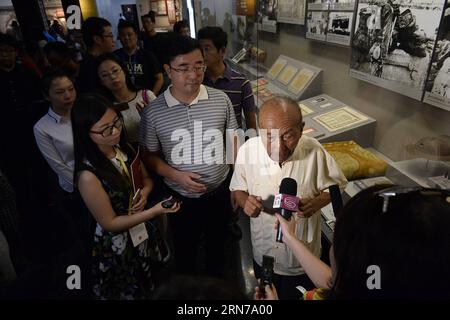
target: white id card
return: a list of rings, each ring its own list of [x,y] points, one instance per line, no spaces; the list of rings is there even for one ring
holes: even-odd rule
[[[148,239],[148,234],[145,225],[145,223],[141,223],[141,224],[135,226],[129,229],[129,231],[134,247],[138,246],[140,244],[144,241]]]

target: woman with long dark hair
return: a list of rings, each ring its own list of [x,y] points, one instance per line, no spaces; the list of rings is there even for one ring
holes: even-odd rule
[[[149,209],[145,209],[148,195],[152,188],[152,182],[141,163],[141,171],[144,186],[138,199],[134,200],[134,192],[130,174],[131,170],[130,164],[135,157],[135,153],[131,146],[125,142],[124,132],[122,131],[123,121],[121,114],[115,110],[107,99],[97,94],[88,94],[80,97],[76,102],[72,110],[72,121],[75,155],[75,169],[74,180],[86,205],[96,222],[92,249],[93,287],[94,295],[100,299],[125,299],[148,298],[153,288],[153,283],[151,265],[152,261],[159,261],[163,259],[159,232],[153,220],[162,214],[179,211],[179,204],[175,204],[167,210],[159,203]]]

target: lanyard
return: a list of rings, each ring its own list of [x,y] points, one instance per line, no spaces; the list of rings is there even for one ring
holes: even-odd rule
[[[118,159],[125,174],[128,178],[131,186],[133,189],[132,185],[133,187],[132,179],[128,169],[122,157],[120,149],[114,147],[114,149],[116,152],[116,158]],[[129,199],[129,204],[128,209],[130,215],[130,210],[132,206],[132,200],[133,196],[130,192]]]

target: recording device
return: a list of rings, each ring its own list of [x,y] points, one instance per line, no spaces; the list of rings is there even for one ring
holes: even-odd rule
[[[273,272],[274,264],[274,257],[265,255],[263,255],[262,272],[259,287],[261,294],[265,296],[265,286],[268,285],[270,286],[273,282],[273,278],[274,270]]]
[[[287,220],[291,219],[292,212],[297,211],[298,207],[299,199],[300,198],[296,197],[297,191],[297,184],[295,180],[291,178],[284,178],[281,182],[279,190],[279,194],[275,196],[273,208],[281,209],[280,213],[283,218]],[[277,242],[282,242],[282,230],[279,224],[277,228],[276,239]]]
[[[162,202],[161,204],[163,208],[168,209],[172,207],[175,203],[177,203],[182,202],[178,199],[173,197],[170,199],[168,199]]]
[[[333,185],[329,187],[330,196],[334,215],[335,215],[336,219],[338,219],[343,207],[343,202],[340,190],[339,185]]]

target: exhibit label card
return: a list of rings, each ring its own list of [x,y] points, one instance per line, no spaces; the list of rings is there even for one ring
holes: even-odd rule
[[[287,62],[285,59],[283,59],[279,58],[272,66],[268,72],[267,75],[270,79],[274,79],[278,76],[282,69],[286,66]]]
[[[305,105],[299,102],[298,104],[299,106],[303,117],[310,114],[314,113],[314,111],[312,109]]]
[[[278,79],[280,82],[287,86],[291,81],[294,76],[298,71],[298,68],[295,67],[291,65],[288,65],[279,76]]]
[[[368,117],[347,106],[317,116],[313,118],[313,119],[331,132],[337,131],[348,127],[355,126],[355,125],[366,121]]]
[[[291,83],[288,88],[288,90],[296,95],[300,93],[306,86],[311,79],[313,78],[314,74],[314,72],[308,69],[304,68],[296,75],[294,79]]]
[[[350,66],[350,76],[408,96],[421,101],[425,87],[425,83],[436,38],[436,32],[442,13],[444,0],[396,0],[395,2],[385,1],[361,0],[358,3],[355,28],[351,43],[352,51]]]

